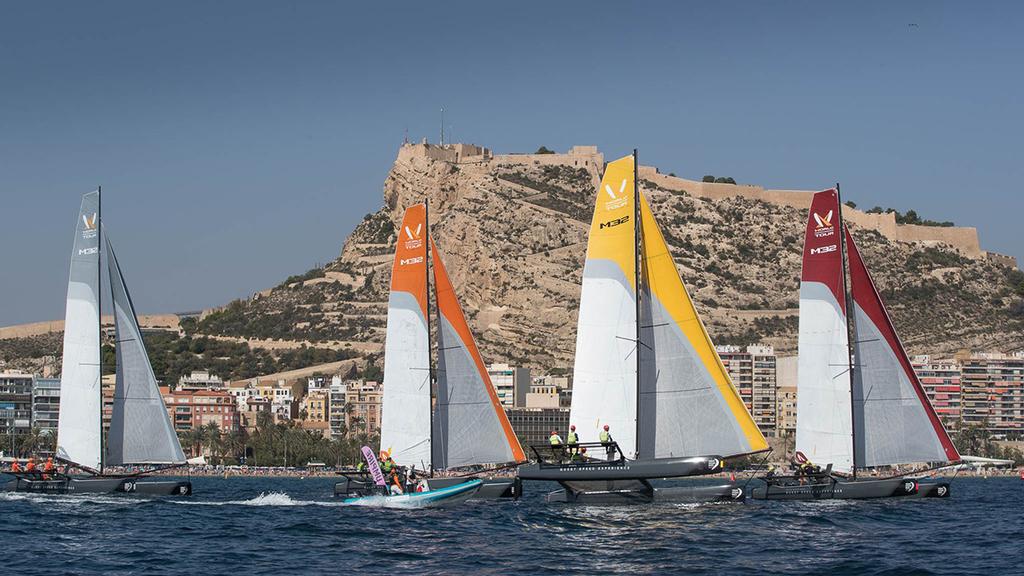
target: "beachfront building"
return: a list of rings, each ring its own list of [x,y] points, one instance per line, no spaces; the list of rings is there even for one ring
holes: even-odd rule
[[[329,390],[329,424],[331,437],[335,439],[340,439],[346,434],[347,428],[347,422],[346,418],[347,412],[347,384],[342,381],[340,377],[335,376],[331,382]]]
[[[776,362],[776,424],[777,436],[785,438],[795,437],[796,428],[797,384],[797,374],[798,356],[789,356],[787,357],[777,357]]]
[[[238,430],[240,426],[240,415],[234,397],[226,391],[216,390],[199,390],[195,391],[171,390],[165,386],[161,386],[160,391],[175,431],[182,432],[213,424],[223,433],[229,433]]]
[[[566,439],[569,423],[569,410],[561,408],[512,408],[505,410],[511,425],[524,449],[528,455],[531,455],[528,445],[547,444],[552,430],[557,430],[562,437]]]
[[[525,408],[561,408],[560,392],[563,387],[567,387],[568,383],[568,379],[564,377],[558,377],[547,375],[534,378],[529,391],[526,395],[525,404]]]
[[[961,365],[961,387],[962,421],[965,426],[975,425],[985,427],[997,438],[1014,440],[1022,438],[1024,431],[1024,350],[1012,354],[992,353],[975,353],[959,358]]]
[[[494,363],[487,367],[491,382],[503,407],[507,409],[509,408],[524,407],[526,403],[526,398],[532,384],[529,368],[511,366],[504,363]]]
[[[736,346],[717,346],[718,353],[733,383],[758,427],[766,437],[775,437],[777,429],[777,388],[776,357],[771,346],[756,344],[743,348]]]
[[[354,432],[364,432],[370,434],[379,434],[381,422],[381,406],[383,391],[380,383],[372,381],[349,381],[346,386],[345,415],[345,423],[347,430]]]
[[[0,373],[0,433],[4,434],[0,441],[0,449],[7,454],[15,454],[21,437],[30,431],[32,422],[33,376],[29,374],[15,373]]]
[[[58,425],[61,382],[59,378],[46,378],[36,377],[33,382],[32,393],[32,427],[51,433],[56,434]]]
[[[961,383],[962,371],[960,363],[954,359],[934,359],[927,355],[919,355],[912,358],[912,365],[930,402],[940,419],[948,430],[953,431],[959,427],[961,419],[962,388]]]

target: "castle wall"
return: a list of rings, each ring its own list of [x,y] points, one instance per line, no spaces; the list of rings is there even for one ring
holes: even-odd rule
[[[994,259],[981,249],[976,227],[944,227],[898,224],[893,213],[872,214],[844,206],[843,215],[852,224],[877,231],[892,240],[911,243],[940,243],[948,245],[964,256],[977,259],[988,257]],[[660,174],[656,167],[642,166],[638,170],[640,177],[668,190],[683,190],[696,197],[718,200],[737,197],[753,199],[803,210],[809,209],[812,191],[780,190],[767,190],[759,186],[701,182]],[[1003,256],[1000,262],[1011,262],[1016,266],[1016,259]]]

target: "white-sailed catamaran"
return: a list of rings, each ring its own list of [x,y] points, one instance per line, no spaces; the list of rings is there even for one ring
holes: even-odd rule
[[[486,465],[514,465],[526,461],[525,455],[499,401],[445,268],[439,251],[430,234],[427,204],[416,204],[406,210],[398,235],[389,296],[385,348],[382,410],[381,446],[399,466],[414,468],[427,475],[426,482],[431,490],[444,489],[473,479],[465,476],[434,476],[434,471],[464,469]],[[485,478],[475,498],[491,498],[520,495],[520,484],[516,478]],[[433,336],[431,328],[431,308],[436,308],[437,368],[432,370],[431,355]],[[335,486],[336,495],[352,494],[360,482],[349,477]],[[435,289],[431,298],[430,284],[431,262]],[[436,399],[431,393],[436,385]]]
[[[946,463],[960,460],[959,454],[930,403],[908,357],[854,241],[843,221],[838,187],[814,194],[806,229],[800,297],[796,450],[811,462],[826,468],[796,476],[769,476],[765,487],[755,489],[752,497],[772,499],[867,498],[914,495],[948,497],[950,485],[942,481],[922,481],[900,476],[885,478],[857,478],[857,469],[917,463]],[[847,267],[849,271],[849,291],[847,287]],[[855,311],[850,323],[849,310]]]
[[[145,478],[145,472],[125,474],[103,474],[106,466],[130,466],[161,467],[181,465],[186,461],[165,407],[143,343],[141,332],[124,279],[101,220],[100,190],[84,194],[75,234],[67,293],[56,458],[81,475],[64,471],[13,473],[17,477],[4,486],[5,490],[47,493],[134,492],[151,495],[191,495],[191,483],[187,481],[158,481]],[[104,251],[114,309],[116,340],[116,381],[110,427],[104,455],[102,424],[101,355],[101,255]]]
[[[549,500],[573,502],[621,502],[682,499],[725,500],[742,498],[742,489],[734,485],[693,488],[655,489],[648,480],[706,474],[721,471],[724,459],[768,450],[768,446],[733,385],[686,290],[652,211],[638,187],[636,153],[608,164],[599,188],[589,236],[579,313],[570,422],[579,432],[579,448],[534,447],[539,463],[519,468],[521,479],[560,481],[564,489],[549,495]],[[614,441],[600,443],[606,425]],[[585,456],[578,453],[583,447],[589,450]]]

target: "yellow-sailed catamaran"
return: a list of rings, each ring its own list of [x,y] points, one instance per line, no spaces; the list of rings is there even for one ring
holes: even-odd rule
[[[636,153],[609,163],[599,187],[589,236],[579,314],[570,423],[578,429],[579,445],[560,448],[534,447],[539,463],[520,468],[520,478],[559,481],[564,489],[551,494],[548,500],[575,502],[742,499],[742,490],[732,484],[712,487],[655,489],[648,480],[706,474],[720,471],[724,459],[768,450],[767,444],[731,382],[679,274],[652,210],[638,187]]]

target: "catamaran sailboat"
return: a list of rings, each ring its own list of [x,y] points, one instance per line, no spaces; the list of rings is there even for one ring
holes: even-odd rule
[[[843,220],[838,188],[814,194],[807,225],[800,293],[799,341],[796,450],[825,470],[799,476],[773,476],[765,478],[766,486],[754,489],[752,498],[765,499],[869,498],[918,495],[944,497],[950,495],[947,481],[919,481],[911,477],[857,478],[857,469],[917,463],[946,463],[960,461],[960,456],[926,396],[856,245]],[[853,309],[852,327],[847,313]],[[849,293],[846,276],[847,264],[849,269]]]
[[[440,252],[429,232],[428,208],[425,203],[407,208],[400,229],[392,272],[386,333],[382,412],[381,449],[388,452],[396,463],[428,473],[426,482],[431,490],[443,489],[474,479],[466,475],[435,476],[435,471],[452,471],[487,465],[515,465],[525,461],[526,457],[500,403],[443,263]],[[514,478],[485,478],[475,498],[519,497],[522,484]],[[433,400],[431,358],[432,340],[429,285],[430,261],[432,265],[438,326],[436,331],[438,355],[435,384],[437,392]],[[335,495],[348,495],[362,480],[348,476],[335,487]]]
[[[579,447],[532,446],[539,462],[519,469],[521,479],[558,481],[564,489],[548,495],[549,501],[608,503],[662,500],[727,500],[743,498],[743,490],[735,485],[654,489],[649,480],[707,474],[721,471],[724,459],[768,450],[767,443],[736,391],[687,292],[654,215],[638,188],[636,153],[608,164],[599,189],[589,236],[580,303],[570,422],[578,428]],[[599,442],[606,425],[615,442]]]
[[[190,495],[192,490],[190,481],[157,481],[146,478],[145,472],[125,474],[104,474],[104,466],[177,466],[187,462],[172,426],[146,353],[136,315],[121,271],[109,240],[101,225],[100,194],[98,190],[84,195],[74,241],[66,307],[57,449],[57,458],[72,471],[82,471],[84,475],[62,471],[12,473],[16,477],[2,488],[7,491],[57,493],[131,492],[152,495]],[[116,336],[116,380],[111,421],[104,459],[102,426],[100,288],[102,245],[105,249],[114,311]]]

